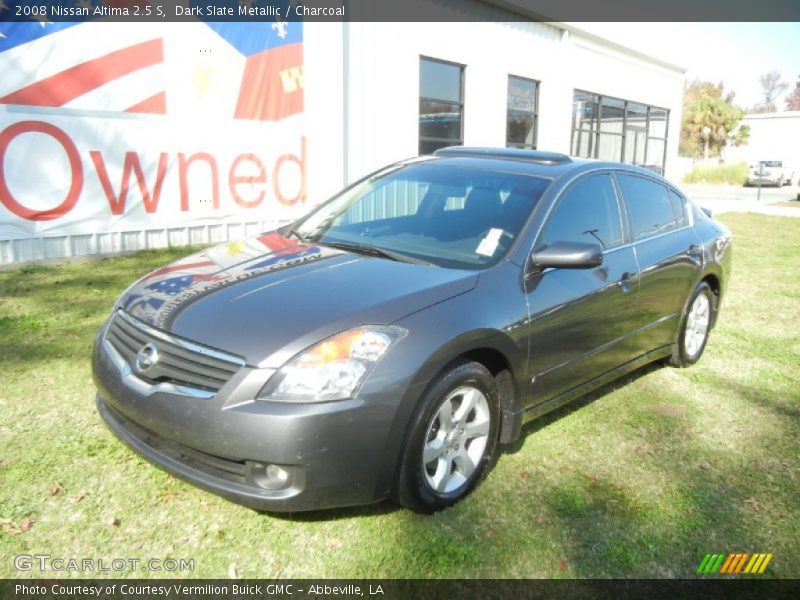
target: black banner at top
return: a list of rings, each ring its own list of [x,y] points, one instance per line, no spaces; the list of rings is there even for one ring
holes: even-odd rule
[[[699,21],[800,21],[800,2],[795,0],[660,0],[0,0],[0,21],[38,22],[44,27],[47,23],[103,20],[132,22],[221,21],[255,22],[272,21],[345,22],[463,22],[531,20],[540,21],[592,21],[599,22],[632,21],[690,22]]]

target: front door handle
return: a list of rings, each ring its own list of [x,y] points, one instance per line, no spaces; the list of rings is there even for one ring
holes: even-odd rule
[[[633,273],[625,272],[617,283],[624,293],[630,292],[633,288],[634,283],[636,282],[637,274]]]

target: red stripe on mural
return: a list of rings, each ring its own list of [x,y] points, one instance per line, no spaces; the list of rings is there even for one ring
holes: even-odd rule
[[[144,278],[145,281],[165,274],[203,267],[215,266],[217,264],[212,261],[198,261],[200,262],[186,263],[163,267],[151,273]],[[188,273],[193,275],[192,273]]]
[[[235,114],[235,118],[269,121],[279,120],[303,111],[303,43],[296,43],[275,48],[253,55],[247,59]]]
[[[165,92],[160,92],[126,109],[124,112],[133,113],[166,114],[166,96]]]
[[[140,69],[163,62],[163,44],[161,39],[154,39],[110,53],[104,56],[75,66],[1,98],[0,103],[39,106],[59,107],[76,98],[105,84]]]
[[[295,248],[298,244],[276,233],[269,233],[260,236],[257,238],[265,247],[274,252],[277,252],[291,248]]]

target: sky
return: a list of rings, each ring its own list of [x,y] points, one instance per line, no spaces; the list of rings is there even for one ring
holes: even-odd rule
[[[688,81],[698,78],[716,83],[723,81],[726,91],[736,91],[735,103],[746,108],[763,101],[759,77],[772,69],[777,69],[790,86],[776,103],[779,110],[785,110],[785,96],[793,89],[800,76],[800,23],[572,23],[578,27],[658,58],[686,68]]]

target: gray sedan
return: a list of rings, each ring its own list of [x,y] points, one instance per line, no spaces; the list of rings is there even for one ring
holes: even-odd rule
[[[433,512],[466,497],[486,473],[500,446],[519,438],[523,424],[627,372],[659,359],[684,368],[700,359],[724,296],[731,263],[731,234],[658,174],[629,165],[581,160],[546,152],[458,147],[392,165],[357,182],[292,225],[249,239],[210,248],[150,273],[125,290],[98,334],[92,360],[99,413],[113,432],[138,453],[164,469],[203,488],[262,511],[296,511],[369,503],[390,497],[414,511]]]

